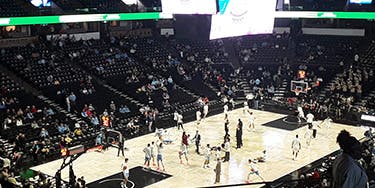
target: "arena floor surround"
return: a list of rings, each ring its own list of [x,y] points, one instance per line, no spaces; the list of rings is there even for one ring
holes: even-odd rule
[[[257,163],[260,173],[266,181],[273,181],[339,149],[339,147],[336,141],[336,137],[341,130],[345,129],[358,139],[362,138],[366,127],[357,127],[333,123],[330,128],[323,126],[317,130],[317,137],[311,141],[311,145],[306,147],[304,135],[308,126],[301,126],[290,130],[271,127],[262,125],[273,121],[287,117],[287,115],[255,110],[251,110],[255,116],[255,130],[248,129],[248,114],[243,112],[242,108],[229,112],[230,130],[231,140],[230,161],[222,164],[221,183],[216,185],[221,185],[245,183],[247,175],[249,172],[248,159],[261,156],[263,150],[267,150],[267,161],[264,163]],[[170,177],[141,186],[134,182],[134,187],[141,187],[143,186],[164,188],[214,186],[215,176],[213,168],[217,163],[211,160],[210,168],[203,169],[204,156],[195,153],[195,146],[192,142],[188,150],[189,165],[184,161],[181,165],[178,156],[178,152],[180,147],[182,131],[175,128],[169,128],[168,132],[174,141],[172,144],[165,145],[163,159],[166,169],[165,174],[172,175]],[[102,152],[89,152],[84,154],[74,162],[74,172],[77,177],[84,176],[88,184],[93,183],[121,172],[121,167],[124,157],[117,157],[117,148],[109,148],[109,150]],[[220,145],[223,141],[224,133],[224,113],[205,118],[198,126],[195,121],[184,124],[185,130],[193,138],[197,129],[198,129],[201,135],[201,146],[209,145],[214,146]],[[144,154],[142,150],[147,144],[158,139],[153,132],[149,134],[125,141],[125,147],[129,148],[125,153],[125,157],[129,158],[129,165],[132,169],[143,165],[144,161]],[[62,159],[54,161],[31,168],[53,176],[62,164]],[[243,142],[244,146],[240,149],[236,149],[235,129],[239,118],[244,122],[243,133]],[[296,161],[292,160],[291,143],[297,133],[301,139],[302,148]],[[62,170],[62,179],[68,180],[68,169]],[[259,182],[262,180],[252,174],[252,182]],[[132,179],[136,174],[130,174],[129,180],[133,182]],[[254,185],[250,187],[260,187],[263,185]],[[151,166],[153,170],[156,170],[156,166]],[[117,186],[120,187],[120,181]]]

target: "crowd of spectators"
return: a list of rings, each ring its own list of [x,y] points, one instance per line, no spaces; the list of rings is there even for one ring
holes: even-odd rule
[[[4,55],[1,59],[11,71],[33,85],[65,108],[68,113],[74,114],[83,120],[78,122],[63,115],[54,108],[42,102],[23,103],[25,92],[20,97],[12,90],[2,85],[0,106],[2,129],[6,131],[13,130],[15,149],[7,157],[22,162],[24,154],[31,156],[35,164],[47,160],[74,143],[80,142],[82,138],[91,133],[97,133],[103,127],[120,129],[130,136],[135,136],[143,129],[150,133],[155,129],[159,114],[171,111],[189,103],[205,104],[208,98],[204,97],[199,98],[190,94],[181,95],[180,83],[201,96],[206,96],[203,90],[208,90],[206,85],[213,85],[218,91],[214,95],[233,107],[242,88],[241,82],[246,81],[252,91],[246,98],[252,101],[274,101],[276,90],[292,80],[304,81],[310,85],[305,92],[296,96],[294,92],[289,92],[281,101],[290,106],[297,105],[321,118],[332,117],[336,119],[342,118],[353,109],[359,111],[356,102],[360,101],[367,92],[374,90],[373,85],[374,70],[370,67],[358,67],[359,55],[349,56],[350,61],[341,53],[335,57],[330,57],[333,53],[329,46],[314,43],[312,38],[300,43],[305,50],[299,51],[302,55],[294,62],[289,58],[279,55],[290,49],[288,35],[261,36],[253,42],[240,38],[236,39],[239,57],[243,66],[235,70],[226,63],[229,57],[221,40],[207,42],[169,39],[165,42],[149,38],[141,39],[111,38],[110,41],[98,40],[78,41],[74,39],[53,39],[49,42],[41,42],[30,45],[25,48],[13,48],[5,49]],[[143,103],[134,108],[132,102],[126,101],[117,93],[108,90],[103,83],[107,83]],[[350,42],[343,42],[339,45],[344,53],[356,47]],[[263,61],[257,58],[270,52],[272,58]],[[336,61],[337,65],[324,65],[324,61]],[[20,131],[23,127],[32,128],[30,132]],[[98,135],[94,135],[93,141],[100,143]],[[299,71],[304,71],[304,77],[299,77]],[[193,87],[203,87],[202,93]],[[360,111],[367,111],[362,106]],[[268,64],[261,64],[267,60]],[[189,86],[188,82],[194,84]]]

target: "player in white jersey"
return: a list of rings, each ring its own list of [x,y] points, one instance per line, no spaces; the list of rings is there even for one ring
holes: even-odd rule
[[[221,152],[221,147],[217,147],[216,149],[215,156],[215,160],[218,159],[222,159]]]
[[[301,144],[299,139],[297,134],[295,138],[292,142],[292,144],[291,149],[292,147],[293,160],[297,160],[296,159],[301,148]]]
[[[189,165],[187,153],[187,146],[185,144],[181,143],[180,150],[178,153],[179,153],[180,164],[184,163],[182,161],[182,155],[184,155],[187,163],[187,165]]]
[[[150,147],[151,155],[152,162],[153,166],[156,166],[155,161],[154,148],[155,144],[156,143],[152,142]]]
[[[149,168],[151,156],[151,148],[150,150],[151,145],[149,144],[148,143],[147,147],[144,148],[143,151],[145,154],[145,159],[144,166],[148,167]]]
[[[330,128],[332,124],[332,119],[329,117],[326,118],[326,120],[325,118],[321,124],[325,125],[327,128]]]
[[[175,125],[178,126],[178,122],[177,119],[178,121],[178,116],[179,114],[177,110],[175,110],[175,112],[173,114],[174,117],[173,118],[176,123]]]
[[[225,119],[224,117],[225,120],[228,119],[228,112],[229,108],[227,104],[225,104],[223,108],[224,109]]]
[[[163,162],[163,153],[164,147],[163,149],[163,144],[161,141],[161,144],[160,142],[158,146],[157,144],[157,170],[160,170],[160,163],[163,168],[163,171],[165,171],[165,168]]]
[[[205,149],[205,159],[204,163],[203,168],[209,168],[210,159],[211,155],[211,148],[209,144],[208,143]]]
[[[255,117],[253,113],[254,112],[249,112],[249,130],[252,129],[254,130],[255,128]]]
[[[127,188],[126,183],[127,185],[129,174],[128,159],[129,158],[125,158],[124,162],[122,164],[122,170],[123,178],[123,182],[121,182],[121,188]]]
[[[183,115],[182,114],[178,114],[177,117],[177,124],[178,130],[179,130],[181,126],[182,130],[184,130],[183,123]]]
[[[208,113],[209,107],[207,103],[203,106],[203,119],[205,119]]]
[[[299,124],[301,121],[301,119],[306,119],[303,111],[302,107],[298,106],[297,108],[298,114],[297,116]]]
[[[312,124],[314,120],[314,115],[312,113],[308,113],[306,116],[307,120],[306,118],[306,121],[308,125],[308,127],[312,128]]]
[[[201,121],[201,117],[202,113],[201,114],[200,110],[197,110],[196,113],[196,121],[197,125],[199,125]]]
[[[249,112],[249,108],[248,103],[246,100],[244,103],[243,113]]]
[[[306,130],[304,137],[305,137],[307,146],[311,146],[310,145],[313,135],[312,129],[309,128],[309,126]]]
[[[245,182],[249,183],[251,182],[250,179],[250,175],[254,174],[258,176],[262,181],[265,181],[263,177],[260,175],[258,167],[256,165],[254,160],[250,159],[248,161],[249,163],[250,171],[247,177],[247,181]]]

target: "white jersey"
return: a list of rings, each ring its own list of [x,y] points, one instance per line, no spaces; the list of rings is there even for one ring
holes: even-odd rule
[[[311,139],[312,137],[312,130],[311,129],[307,129],[305,135],[303,136],[307,139]]]
[[[332,119],[328,117],[329,118],[324,119],[324,121],[323,121],[325,125],[329,128],[331,127],[331,125]]]
[[[178,114],[177,119],[178,124],[179,123],[183,123],[183,116],[180,114]]]
[[[292,147],[293,151],[299,151],[301,148],[300,140],[297,138],[295,138],[292,142]]]
[[[127,163],[125,162],[123,162],[121,166],[123,173],[126,177],[126,174],[128,177],[129,173],[129,168]]]
[[[306,119],[307,123],[312,123],[314,118],[314,115],[310,113],[309,112],[306,116],[307,120]]]
[[[163,151],[163,147],[157,146],[157,155],[162,155]]]
[[[151,156],[154,156],[154,145],[152,145],[151,144],[150,149]]]
[[[225,142],[224,145],[224,149],[226,152],[230,152],[230,143],[229,142]]]
[[[145,147],[143,150],[144,154],[145,152],[145,157],[147,158],[151,158],[151,151],[150,147]]]
[[[205,105],[204,105],[203,109],[203,113],[206,114],[208,113],[208,107],[209,109],[208,104],[207,104]]]
[[[221,158],[221,151],[216,150],[215,156],[215,160],[219,158]]]
[[[250,162],[249,166],[251,171],[254,172],[258,172],[259,170],[255,163],[254,162]]]
[[[247,95],[246,94],[246,99],[249,100],[250,100],[254,99],[254,95],[251,93]]]
[[[224,105],[223,109],[224,107],[224,113],[228,113],[228,109],[229,109],[228,105]]]
[[[244,108],[249,108],[248,103],[246,100],[244,103]]]
[[[254,123],[255,119],[255,116],[252,114],[250,114],[249,117],[249,121],[251,124]]]
[[[178,112],[174,112],[173,116],[174,114],[174,118],[173,118],[176,122],[178,119],[178,114],[179,116]]]
[[[210,160],[211,152],[211,148],[207,147],[205,151],[205,154],[206,160]]]
[[[304,118],[305,118],[304,113],[302,107],[298,107],[297,109],[298,113],[298,116]]]
[[[201,113],[202,112],[198,111],[196,113],[196,119],[197,121],[201,120]]]

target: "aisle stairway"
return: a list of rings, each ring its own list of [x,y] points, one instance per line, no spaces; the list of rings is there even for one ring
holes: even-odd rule
[[[284,79],[280,87],[275,89],[274,99],[275,97],[275,99],[279,99],[284,98],[289,91],[290,89],[288,87],[289,84],[288,84],[287,80]]]
[[[102,86],[113,92],[126,99],[134,103],[135,104],[139,107],[145,106],[145,104],[144,104],[139,101],[134,99],[135,98],[130,97],[117,89],[107,84],[102,84]]]

